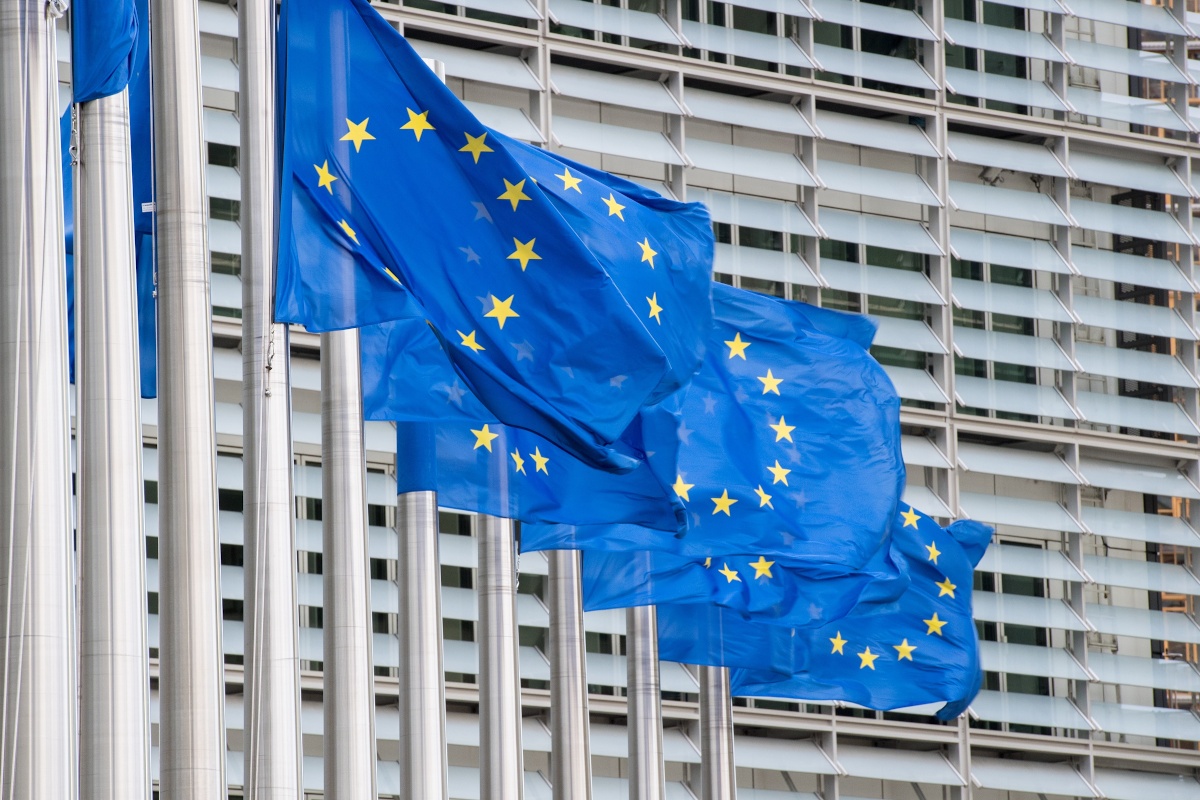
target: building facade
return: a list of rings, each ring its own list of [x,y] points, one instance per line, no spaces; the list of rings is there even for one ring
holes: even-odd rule
[[[882,714],[840,704],[735,699],[737,782],[742,800],[984,800],[1200,798],[1200,622],[1196,616],[1200,535],[1200,328],[1193,205],[1200,196],[1199,115],[1191,112],[1200,63],[1187,58],[1200,26],[1191,3],[1170,8],[1120,0],[898,0],[891,5],[855,0],[463,0],[378,6],[426,57],[444,62],[449,85],[487,125],[681,198],[707,202],[715,222],[717,279],[757,291],[875,316],[881,323],[874,350],[902,395],[908,502],[943,521],[963,515],[996,525],[995,541],[976,574],[975,606],[987,683],[965,719],[941,724],[920,709]],[[242,517],[237,21],[228,5],[200,2],[209,196],[231,798],[242,781]],[[319,340],[298,330],[292,340],[306,789],[317,799],[322,785]],[[477,610],[471,518],[445,510],[440,519],[451,798],[478,798]],[[367,426],[380,794],[395,794],[398,774],[395,483],[394,431],[375,422]],[[625,797],[624,614],[587,614],[588,673],[596,798]],[[549,797],[546,559],[530,553],[520,558],[519,605],[527,798]],[[668,798],[699,797],[696,669],[662,663]],[[143,407],[151,657],[157,642],[155,405]]]

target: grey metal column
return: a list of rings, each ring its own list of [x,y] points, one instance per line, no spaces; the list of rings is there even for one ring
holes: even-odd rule
[[[549,569],[548,581],[551,711],[551,775],[554,800],[590,800],[592,793],[590,750],[590,733],[586,676],[586,643],[584,634],[580,576],[580,554],[575,551],[552,551],[548,553]]]
[[[729,672],[727,668],[699,666],[700,695],[700,721],[702,793],[701,800],[734,800],[736,796],[736,779],[734,757],[734,744]]]
[[[288,325],[274,323],[272,314],[275,273],[275,123],[274,110],[275,0],[242,0],[239,5],[240,128],[243,398],[245,593],[245,790],[249,800],[297,800],[303,796],[297,613]]]
[[[480,730],[480,800],[521,800],[523,793],[522,711],[516,614],[514,525],[512,520],[488,516],[477,517],[478,575],[477,585],[480,625],[479,652]]]
[[[0,798],[27,800],[76,797],[77,785],[75,605],[71,527],[64,244],[58,117],[57,59],[54,16],[44,0],[8,0],[0,5],[0,185],[4,189],[0,207],[0,627],[3,638],[0,725]]]
[[[629,761],[629,800],[662,800],[665,796],[665,780],[663,756],[661,695],[655,607],[651,606],[627,608],[626,630],[627,690]]]
[[[448,795],[448,774],[445,717],[445,693],[443,660],[437,499],[434,491],[399,494],[397,525],[399,541],[398,582],[399,596],[399,733],[401,800],[444,800]]]
[[[90,800],[149,800],[151,791],[149,694],[138,325],[133,235],[130,137],[127,92],[79,106],[78,164],[74,185],[80,201],[76,204],[75,265],[77,327],[76,366],[78,446],[78,526],[80,613],[80,794]]]
[[[371,615],[359,335],[356,329],[321,334],[322,479],[324,651],[324,790],[326,800],[358,800],[376,797],[376,744]]]
[[[166,800],[214,800],[225,796],[224,670],[221,640],[222,612],[216,500],[214,397],[209,263],[205,207],[206,199],[202,131],[197,0],[153,0],[151,15],[155,168],[155,229],[158,275],[159,473],[160,665],[160,787]]]

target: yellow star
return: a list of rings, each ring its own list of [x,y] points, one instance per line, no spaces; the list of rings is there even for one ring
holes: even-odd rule
[[[564,174],[554,175],[563,181],[563,187],[564,191],[573,189],[579,193],[582,193],[579,187],[582,179],[571,175],[569,168],[564,167]]]
[[[789,468],[784,468],[780,465],[778,460],[776,460],[775,465],[766,467],[774,476],[773,484],[782,482],[785,485],[789,485],[786,477],[791,471]]]
[[[535,472],[539,471],[548,475],[548,470],[546,466],[550,458],[542,456],[540,452],[540,447],[535,447],[535,451],[531,456],[535,462]]]
[[[755,571],[755,578],[763,577],[772,578],[773,576],[770,569],[775,563],[774,561],[767,561],[761,554],[758,561],[749,564]]]
[[[928,551],[929,555],[927,560],[931,561],[937,565],[937,560],[941,553],[936,547],[936,542],[934,542],[924,547]]]
[[[339,179],[328,171],[328,159],[321,166],[313,165],[317,172],[319,177],[318,188],[326,188],[332,195],[332,182]]]
[[[608,216],[615,215],[624,222],[622,210],[626,207],[616,201],[613,193],[610,192],[609,198],[602,200],[608,208]]]
[[[517,260],[520,262],[522,271],[526,270],[529,261],[534,260],[541,260],[541,257],[533,251],[536,240],[536,238],[530,240],[524,243],[514,237],[513,241],[516,249],[513,253],[508,256],[508,260]]]
[[[492,442],[500,435],[491,432],[488,424],[484,424],[480,430],[471,429],[471,433],[475,434],[476,440],[473,449],[477,449],[483,447],[492,453]]]
[[[726,577],[728,584],[736,581],[740,582],[741,580],[737,572],[729,568],[727,564],[723,564],[723,568],[718,572]]]
[[[507,179],[502,179],[507,189],[497,199],[507,200],[511,203],[513,211],[517,210],[519,202],[523,200],[528,201],[532,199],[522,191],[525,184],[525,178],[514,184],[510,183]]]
[[[460,331],[456,331],[461,339],[460,344],[470,349],[474,352],[479,352],[485,350],[484,346],[480,345],[476,340],[476,331],[472,330],[469,334],[464,334]]]
[[[863,652],[857,655],[861,659],[860,669],[865,668],[875,669],[874,665],[874,661],[879,657],[878,654],[872,654],[869,647],[866,647]]]
[[[706,569],[711,567],[712,559],[711,557],[706,557],[704,565]]]
[[[369,121],[369,117],[357,124],[352,122],[347,118],[346,123],[349,128],[348,133],[341,137],[339,141],[353,141],[356,152],[360,152],[362,142],[368,140],[373,140],[377,138],[367,132],[367,126]]]
[[[928,626],[927,635],[935,634],[942,636],[942,629],[948,622],[938,618],[936,611],[930,619],[926,619],[922,621]]]
[[[897,660],[913,660],[911,654],[917,648],[908,644],[906,637],[900,645],[893,646],[899,653]]]
[[[919,514],[915,512],[912,506],[909,506],[908,512],[902,512],[901,516],[904,520],[903,527],[910,527],[917,528],[918,524]]]
[[[415,112],[411,109],[406,109],[410,120],[405,124],[401,126],[401,130],[406,129],[413,131],[418,142],[419,142],[424,131],[429,130],[434,130],[434,126],[428,122],[428,110],[420,113]]]
[[[474,136],[464,132],[467,142],[465,146],[459,149],[459,152],[468,152],[473,156],[474,162],[477,164],[481,155],[486,152],[489,153],[495,151],[485,144],[487,133],[486,131],[478,136]]]
[[[778,424],[771,424],[768,426],[776,432],[776,442],[786,439],[790,442],[793,441],[791,433],[796,427],[787,425],[785,419],[782,415]]]
[[[767,375],[758,377],[764,386],[762,394],[773,393],[780,395],[778,387],[782,380],[774,377],[772,371],[768,368]]]
[[[657,251],[653,250],[649,244],[648,237],[638,244],[642,251],[642,255],[641,262],[648,262],[653,270],[654,267],[654,256],[657,255]]]
[[[344,219],[339,222],[340,227],[356,244],[360,244],[355,232]]]
[[[650,297],[645,298],[647,299],[650,308],[648,316],[655,319],[658,324],[661,325],[660,315],[663,309],[657,302],[657,294],[655,293]]]
[[[526,474],[524,467],[524,460],[520,455],[518,450],[515,449],[510,455],[514,461],[516,471],[522,474]]]
[[[841,637],[839,630],[835,635],[835,637],[828,639],[832,644],[832,648],[831,653],[844,654],[843,648],[847,641]]]
[[[739,501],[729,497],[727,488],[720,497],[709,498],[716,504],[712,514],[715,515],[719,512],[724,512],[727,516],[731,516],[730,510],[733,504]]]
[[[685,501],[690,501],[688,493],[691,488],[694,488],[694,484],[689,484],[685,483],[680,473],[672,487],[677,495],[679,497]]]
[[[956,585],[952,583],[948,577],[942,582],[936,583],[940,590],[939,597],[946,595],[949,595],[952,599],[955,597],[954,592]]]
[[[490,299],[493,301],[493,308],[485,314],[485,317],[493,318],[497,319],[500,329],[503,329],[505,322],[510,318],[521,316],[510,307],[515,296],[511,295],[506,299],[502,301],[493,295]]]
[[[740,332],[736,332],[734,340],[728,340],[724,342],[729,348],[730,352],[728,358],[731,359],[736,356],[746,361],[745,350],[752,343],[741,340],[740,336]]]
[[[755,490],[755,492],[758,496],[760,500],[760,508],[764,506],[769,507],[773,509],[773,506],[771,502],[772,496],[768,494],[762,489],[760,484]]]

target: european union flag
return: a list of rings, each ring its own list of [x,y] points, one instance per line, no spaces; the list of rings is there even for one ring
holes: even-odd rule
[[[909,506],[893,539],[893,547],[907,562],[911,585],[899,599],[889,604],[867,604],[843,618],[820,628],[797,631],[794,673],[782,681],[772,666],[765,671],[739,669],[732,672],[731,683],[734,694],[809,700],[844,700],[880,711],[943,702],[937,717],[950,720],[966,710],[982,682],[977,636],[971,606],[973,570],[991,538],[992,529],[972,521],[959,521],[944,529]]]
[[[783,680],[794,674],[796,663],[796,630],[776,625],[749,624],[739,613],[717,605],[667,605],[657,606],[657,630],[660,659],[681,663],[733,668],[753,668],[761,675]]]
[[[900,597],[910,585],[906,562],[887,545],[880,548],[863,569],[851,570],[839,564],[794,566],[781,557],[716,554],[700,560],[657,551],[623,552],[587,550],[583,555],[582,590],[585,611],[645,605],[690,604],[694,612],[697,604],[707,604],[727,610],[736,618],[798,628],[822,624],[844,616],[861,603],[888,603]]]
[[[138,3],[134,0],[76,0],[71,5],[72,57],[72,83],[75,103],[80,103],[120,93],[134,77],[140,60],[144,58],[148,41],[148,31],[139,24]],[[143,11],[140,16],[141,21],[149,19]]]
[[[662,425],[646,428],[645,441],[649,463],[662,485],[669,485],[688,510],[688,530],[678,537],[664,537],[654,532],[608,526],[524,526],[522,549],[663,550],[700,558],[725,552],[784,559],[794,567],[863,568],[885,542],[906,477],[900,447],[899,398],[881,366],[868,353],[875,326],[868,318],[821,309],[716,284],[713,288],[714,318],[703,366],[690,385],[661,405],[677,409],[678,423],[661,436]]]
[[[707,318],[712,237],[703,209],[653,198],[631,185],[517,145],[481,125],[366,0],[332,0],[320,3],[284,3],[281,45],[283,177],[276,318],[328,331],[414,317],[430,320],[464,384],[504,423],[538,432],[588,462],[613,470],[630,470],[641,455],[611,448],[642,407],[680,386],[695,369]],[[625,268],[624,286],[609,272],[616,264]]]

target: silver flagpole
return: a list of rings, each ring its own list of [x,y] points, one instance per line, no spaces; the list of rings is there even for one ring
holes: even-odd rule
[[[399,604],[399,742],[401,781],[400,800],[445,800],[448,796],[448,779],[441,607],[440,598],[437,498],[434,491],[402,493],[398,498],[398,520],[399,553],[398,574]]]
[[[629,800],[662,800],[665,796],[665,780],[663,754],[661,696],[655,607],[651,606],[627,608],[626,635],[629,765]]]
[[[551,676],[551,774],[554,800],[590,800],[592,796],[589,713],[586,677],[586,643],[584,634],[580,574],[580,553],[573,551],[552,551],[548,553],[549,565],[548,591],[549,613],[549,637]]]
[[[480,632],[479,643],[480,739],[480,800],[521,800],[523,793],[522,717],[515,589],[515,541],[513,520],[489,516],[477,517],[478,571],[478,593]]]
[[[702,800],[736,800],[736,783],[731,696],[728,668],[700,666],[700,719]]]
[[[327,800],[373,800],[376,796],[376,741],[371,617],[359,333],[354,329],[321,334],[322,475],[324,652],[324,795]]]
[[[298,800],[303,794],[298,645],[288,325],[272,322],[276,248],[274,75],[275,55],[275,0],[243,0],[239,3],[240,147],[243,311],[242,324],[245,580],[245,705],[246,709],[245,788],[249,800]]]
[[[76,215],[76,254],[78,479],[80,603],[80,793],[90,800],[149,800],[151,791],[149,701],[141,427],[140,414],[138,323],[133,235],[130,135],[127,91],[80,105]]]
[[[6,195],[0,203],[0,613],[3,641],[3,705],[0,738],[0,797],[29,800],[76,797],[77,785],[75,605],[71,526],[64,243],[58,117],[57,59],[53,8],[44,0],[10,0],[0,5],[0,181]]]
[[[225,796],[224,670],[221,640],[222,612],[216,500],[214,397],[209,263],[207,241],[197,0],[153,0],[151,12],[156,246],[158,274],[160,667],[160,784],[162,797],[172,800],[211,800]]]

